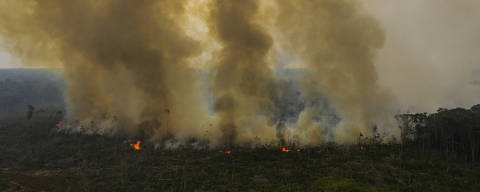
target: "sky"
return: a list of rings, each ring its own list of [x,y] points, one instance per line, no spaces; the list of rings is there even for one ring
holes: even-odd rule
[[[441,107],[447,108],[462,107],[468,108],[480,102],[480,40],[480,1],[474,0],[408,0],[396,1],[368,0],[365,4],[366,9],[375,16],[382,24],[386,31],[386,42],[384,48],[379,51],[376,63],[380,84],[391,89],[400,109],[404,112],[413,111],[424,111],[431,112]]]
[[[389,89],[395,98],[398,110],[402,112],[433,112],[439,107],[449,108],[462,107],[468,108],[475,104],[480,103],[480,35],[480,0],[401,0],[365,0],[364,5],[367,11],[374,15],[380,22],[386,32],[386,41],[384,46],[379,52],[375,60],[380,86]],[[8,68],[21,67],[16,60],[0,46],[0,68]]]
[[[0,68],[10,68],[17,67],[19,66],[15,64],[13,60],[14,60],[13,56],[7,52],[2,48],[0,46]]]

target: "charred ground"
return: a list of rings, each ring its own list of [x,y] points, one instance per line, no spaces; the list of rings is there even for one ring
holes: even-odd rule
[[[57,119],[46,116],[37,116],[28,121],[23,116],[0,119],[0,188],[4,191],[479,191],[480,187],[477,182],[480,177],[480,166],[476,163],[460,158],[447,157],[439,150],[405,146],[394,144],[365,144],[362,151],[359,145],[347,146],[327,145],[304,149],[300,152],[282,152],[280,146],[262,145],[255,149],[237,147],[228,155],[216,149],[193,149],[187,146],[181,147],[175,150],[157,150],[149,144],[142,144],[142,151],[136,151],[129,146],[128,138],[78,134],[65,134],[56,131]]]

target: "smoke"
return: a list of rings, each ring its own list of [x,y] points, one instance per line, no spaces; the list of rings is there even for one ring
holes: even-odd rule
[[[262,26],[258,17],[259,6],[258,1],[252,0],[239,1],[215,0],[211,4],[211,14],[209,20],[209,24],[212,34],[216,37],[223,47],[218,55],[216,56],[218,60],[213,69],[215,73],[213,79],[212,88],[216,98],[215,107],[215,111],[218,116],[220,129],[223,133],[224,137],[226,143],[236,143],[242,137],[250,137],[253,135],[270,137],[263,134],[265,127],[268,127],[267,123],[269,116],[273,109],[271,99],[273,95],[274,76],[266,60],[269,52],[272,47],[273,40]]]
[[[362,135],[371,137],[374,133],[372,129],[376,125],[381,125],[381,133],[389,133],[391,128],[397,128],[388,122],[388,116],[392,114],[391,99],[388,93],[379,88],[377,74],[373,61],[376,51],[382,47],[385,37],[384,32],[376,19],[364,12],[358,1],[346,0],[326,0],[322,1],[278,1],[280,12],[278,21],[279,35],[287,52],[300,59],[311,72],[304,76],[302,91],[310,102],[318,99],[312,93],[320,91],[330,101],[338,112],[342,119],[334,129],[334,136],[336,141],[346,143],[352,142]],[[304,129],[316,125],[312,113],[322,110],[322,106],[308,104],[306,109],[300,117],[300,124]],[[326,130],[326,126],[317,127],[312,130]]]
[[[131,1],[96,1],[92,0],[78,1],[48,0],[44,1],[27,0],[25,1],[1,1],[0,16],[1,33],[8,50],[22,58],[26,64],[49,66],[62,66],[65,71],[65,77],[68,83],[66,98],[68,102],[68,119],[72,122],[77,119],[82,124],[73,129],[101,129],[96,131],[107,133],[126,132],[130,134],[139,134],[143,132],[154,137],[163,137],[169,132],[186,137],[200,134],[197,125],[203,122],[207,113],[202,101],[195,71],[187,67],[188,59],[201,53],[201,48],[199,44],[187,36],[181,27],[183,21],[185,1],[159,1],[153,0]],[[176,129],[167,130],[169,126]]]
[[[376,53],[384,44],[385,34],[377,21],[365,12],[357,1],[348,0],[300,1],[213,0],[203,1],[180,0],[104,1],[85,0],[81,1],[45,0],[6,1],[0,1],[0,33],[3,46],[20,58],[27,64],[54,67],[63,67],[68,85],[66,96],[68,107],[68,129],[105,134],[124,134],[144,136],[153,141],[178,140],[185,142],[192,137],[202,138],[207,134],[212,144],[248,144],[257,139],[283,142],[293,136],[301,145],[314,145],[329,141],[344,143],[355,142],[359,135],[374,136],[373,127],[377,126],[383,135],[395,135],[391,103],[392,99],[388,92],[379,87],[376,69],[373,61]],[[291,83],[279,73],[274,73],[275,63],[283,63],[285,54],[302,64],[297,82]],[[209,91],[212,95],[213,105],[209,101]]]

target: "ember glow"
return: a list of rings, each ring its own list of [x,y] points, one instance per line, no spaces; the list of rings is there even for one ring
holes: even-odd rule
[[[287,149],[289,148],[283,147],[282,146],[282,150],[281,148],[282,152],[290,152],[292,150]]]
[[[232,150],[228,149],[226,150],[219,150],[219,152],[224,153],[227,155],[231,154],[232,152]]]
[[[139,140],[134,144],[131,144],[129,145],[137,151],[140,151],[142,149],[141,146],[141,141]]]

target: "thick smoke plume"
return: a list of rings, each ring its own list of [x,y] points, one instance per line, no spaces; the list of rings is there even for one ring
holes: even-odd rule
[[[283,41],[288,52],[298,57],[312,72],[306,74],[302,91],[307,94],[314,93],[318,88],[330,100],[338,111],[342,119],[334,131],[335,140],[341,142],[352,142],[361,135],[373,136],[373,126],[378,125],[384,128],[384,122],[390,113],[389,98],[377,85],[377,75],[373,61],[376,51],[383,46],[384,38],[384,33],[376,20],[364,12],[363,13],[358,1],[346,0],[324,0],[320,1],[278,1],[280,9],[278,24]],[[314,105],[308,106],[300,118],[304,129],[311,125],[314,119],[312,115],[322,108]],[[317,99],[308,94],[307,99]]]
[[[223,47],[217,56],[218,62],[214,68],[213,89],[216,99],[215,106],[215,110],[218,116],[220,129],[222,131],[227,143],[236,142],[240,137],[265,136],[262,132],[269,125],[265,124],[272,111],[273,107],[271,102],[274,79],[273,73],[266,60],[273,43],[272,39],[261,25],[261,21],[258,20],[259,1],[253,0],[236,1],[224,0],[214,0],[211,5],[211,13],[209,22],[212,33],[216,37]],[[274,129],[267,132],[274,133]]]
[[[196,129],[206,115],[202,108],[202,101],[198,95],[198,86],[194,71],[187,67],[187,59],[199,54],[201,50],[199,44],[187,37],[181,27],[185,1],[180,0],[164,1],[151,0],[133,1],[121,1],[111,0],[103,1],[87,0],[75,1],[49,0],[43,1],[28,0],[24,1],[1,1],[0,29],[8,48],[31,64],[39,63],[44,66],[60,65],[64,67],[68,86],[66,97],[68,101],[68,121],[80,120],[79,125],[74,128],[103,132],[126,132],[132,134],[147,134],[155,136],[165,136],[169,133],[184,135],[199,135]]]
[[[68,86],[66,94],[68,116],[66,129],[105,134],[125,134],[143,136],[155,142],[167,139],[185,141],[191,138],[205,138],[216,144],[248,144],[255,140],[283,142],[289,134],[297,139],[300,145],[314,145],[331,140],[343,143],[353,143],[360,134],[371,137],[375,132],[372,127],[378,126],[382,133],[393,133],[388,126],[390,111],[390,96],[379,88],[373,59],[376,51],[382,47],[384,34],[377,21],[363,12],[357,1],[341,0],[303,1],[210,0],[202,1],[174,0],[106,1],[84,0],[73,1],[55,0],[37,0],[14,1],[0,1],[0,40],[5,48],[19,57],[27,64],[64,68]],[[274,58],[278,49],[284,54],[297,58],[304,64],[300,70],[300,88],[274,73],[274,61],[283,62],[281,58]],[[210,91],[213,98],[208,97]]]

